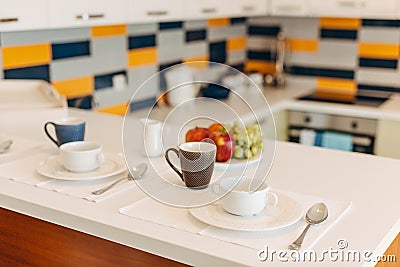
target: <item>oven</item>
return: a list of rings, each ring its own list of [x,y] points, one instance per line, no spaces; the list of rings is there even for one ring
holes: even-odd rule
[[[318,137],[323,138],[328,133],[332,133],[338,136],[345,136],[349,139],[350,137],[351,147],[351,151],[372,154],[374,154],[374,146],[377,124],[377,120],[373,119],[353,117],[338,115],[316,113],[292,110],[289,110],[289,119],[288,138],[290,142],[305,143],[301,140],[305,133],[312,133],[315,137],[315,143],[310,145],[325,146],[318,142]]]

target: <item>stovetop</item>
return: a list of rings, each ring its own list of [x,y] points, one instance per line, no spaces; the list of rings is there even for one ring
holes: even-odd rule
[[[298,100],[303,100],[314,101],[331,103],[335,103],[352,105],[369,106],[374,107],[378,107],[390,98],[391,93],[387,93],[389,94],[381,94],[380,96],[362,95],[358,95],[351,101],[332,99],[319,98],[313,94],[305,96],[298,98]]]

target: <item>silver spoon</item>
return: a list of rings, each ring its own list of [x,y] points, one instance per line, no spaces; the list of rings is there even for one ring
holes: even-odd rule
[[[0,154],[3,153],[7,152],[11,146],[13,142],[11,141],[13,140],[6,140],[0,143]]]
[[[92,194],[97,195],[103,194],[103,193],[107,191],[120,182],[124,180],[132,180],[141,178],[143,176],[147,169],[147,165],[146,163],[142,163],[132,168],[130,173],[125,177],[123,177],[117,180],[109,185],[98,190],[92,192]]]
[[[291,244],[287,247],[291,250],[299,250],[302,244],[304,238],[307,232],[311,226],[312,225],[318,224],[326,220],[328,216],[328,211],[327,206],[323,203],[317,203],[310,207],[305,216],[306,221],[308,225],[306,227],[299,237]]]

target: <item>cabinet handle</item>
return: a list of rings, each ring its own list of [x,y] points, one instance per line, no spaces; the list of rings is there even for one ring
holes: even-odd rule
[[[353,8],[356,7],[356,1],[346,0],[348,1],[344,0],[340,0],[342,1],[337,1],[338,6],[343,7]]]
[[[242,11],[247,12],[249,12],[254,11],[255,7],[251,5],[246,5],[248,6],[243,6],[242,9]]]
[[[217,11],[217,9],[215,8],[204,8],[200,11],[204,14],[216,13]]]
[[[3,23],[16,22],[19,20],[18,17],[13,17],[9,18],[2,18],[0,19],[0,23]]]
[[[168,11],[164,10],[159,10],[161,11],[148,11],[147,14],[149,16],[163,16],[168,15]]]
[[[278,5],[276,8],[277,10],[282,11],[292,11],[290,12],[296,11],[301,9],[301,7],[300,6],[290,5]]]
[[[103,18],[106,16],[102,13],[92,13],[94,14],[86,13],[82,13],[84,14],[76,15],[76,19],[82,20],[86,20],[95,19]]]

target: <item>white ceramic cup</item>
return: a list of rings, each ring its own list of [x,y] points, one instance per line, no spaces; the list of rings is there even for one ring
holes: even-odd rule
[[[163,148],[161,135],[162,125],[161,121],[143,118],[140,121],[144,128],[143,129],[143,141],[145,154],[149,157],[157,157],[161,156],[163,153],[162,147]]]
[[[96,143],[88,141],[77,141],[64,144],[59,147],[59,160],[61,165],[66,169],[73,172],[86,172],[94,170],[98,168],[102,164],[104,160],[104,156],[102,152],[102,146]]]
[[[265,209],[267,205],[272,206],[276,206],[278,203],[278,196],[274,193],[269,191],[269,187],[267,183],[259,180],[254,180],[246,177],[242,178],[232,177],[234,178],[228,178],[221,180],[219,184],[222,190],[231,191],[221,199],[221,205],[225,211],[235,215],[244,216],[252,216],[261,213]]]

